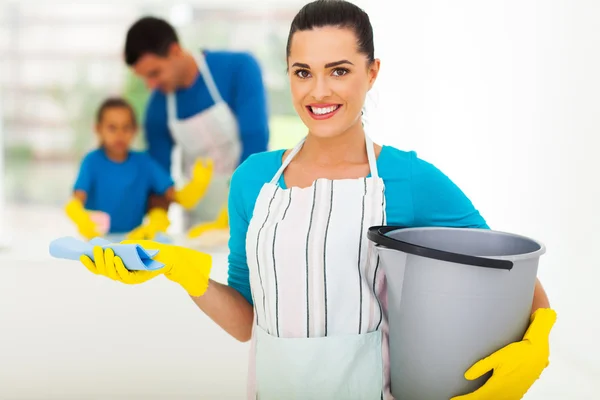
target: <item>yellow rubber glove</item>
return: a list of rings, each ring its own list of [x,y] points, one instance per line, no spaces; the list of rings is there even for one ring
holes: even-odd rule
[[[95,262],[87,256],[83,255],[79,259],[87,269],[94,274],[104,276],[116,281],[128,284],[139,284],[147,281],[163,273],[165,268],[153,271],[130,271],[126,269],[120,257],[114,255],[114,251],[110,248],[104,249],[99,246],[94,246],[93,253]]]
[[[200,236],[208,231],[214,230],[227,229],[229,225],[228,216],[228,209],[226,204],[222,209],[217,217],[214,221],[209,222],[201,223],[191,228],[188,232],[188,238],[195,238]]]
[[[208,288],[209,277],[212,265],[212,259],[210,255],[187,248],[173,245],[163,244],[157,242],[144,240],[136,241],[127,240],[120,243],[127,244],[137,244],[148,250],[158,250],[158,254],[153,259],[166,265],[160,271],[170,280],[179,284],[187,291],[189,295],[196,297],[202,296]]]
[[[473,365],[465,374],[466,379],[473,380],[478,378],[493,369],[493,375],[482,387],[472,393],[452,398],[451,400],[520,400],[539,377],[543,371],[549,364],[549,338],[550,332],[556,320],[556,312],[549,308],[540,308],[532,314],[530,325],[521,342],[512,343]]]
[[[80,234],[88,240],[96,237],[103,236],[98,231],[96,225],[91,218],[89,212],[85,210],[81,201],[77,198],[73,198],[65,205],[65,211],[67,215],[76,225]]]
[[[159,208],[152,208],[147,215],[147,221],[139,227],[131,231],[126,237],[128,240],[145,240],[143,239],[151,240],[155,238],[156,234],[161,233],[165,233],[170,225],[168,215],[166,210]]]
[[[194,165],[191,180],[180,190],[176,191],[174,200],[188,210],[193,209],[205,194],[212,178],[213,170],[213,163],[211,159],[198,159]]]

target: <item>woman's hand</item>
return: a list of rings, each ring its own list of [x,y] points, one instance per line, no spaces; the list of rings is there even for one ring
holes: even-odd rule
[[[207,290],[212,263],[212,258],[210,255],[187,248],[173,245],[165,244],[147,240],[124,240],[121,244],[136,244],[141,246],[147,250],[158,250],[158,254],[153,259],[166,265],[160,270],[168,279],[181,285],[191,296],[196,297],[202,296]]]
[[[212,262],[211,256],[191,249],[145,240],[124,240],[121,244],[134,244],[142,246],[145,250],[158,250],[158,254],[153,259],[164,264],[163,268],[153,271],[131,271],[127,269],[120,257],[116,256],[111,248],[104,249],[96,245],[93,250],[94,261],[86,256],[82,256],[80,260],[90,272],[127,284],[137,284],[145,282],[162,273],[169,279],[181,285],[191,296],[198,297],[203,295],[207,289]]]
[[[80,257],[80,260],[87,269],[94,274],[104,276],[113,280],[128,284],[139,284],[147,281],[163,273],[163,269],[152,271],[131,271],[126,269],[121,258],[115,255],[113,250],[109,248],[105,249],[99,246],[94,246],[93,251],[94,261],[87,256],[84,255]]]
[[[543,371],[549,364],[549,336],[556,319],[556,312],[549,308],[541,308],[532,313],[530,325],[521,342],[512,343],[473,365],[465,374],[465,378],[469,380],[476,379],[493,369],[493,375],[483,386],[474,392],[469,394],[452,398],[451,400],[520,400],[539,377]]]

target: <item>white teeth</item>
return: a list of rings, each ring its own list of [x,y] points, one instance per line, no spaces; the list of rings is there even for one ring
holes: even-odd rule
[[[314,114],[321,115],[327,114],[332,112],[336,110],[339,106],[337,105],[335,106],[333,106],[324,108],[312,107],[311,105],[311,109]]]

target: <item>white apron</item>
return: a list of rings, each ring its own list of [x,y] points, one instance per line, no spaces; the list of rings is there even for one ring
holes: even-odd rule
[[[204,81],[212,98],[214,105],[191,117],[181,120],[177,119],[176,93],[168,93],[167,98],[167,113],[168,125],[175,144],[172,173],[176,181],[182,177],[189,179],[194,163],[198,157],[212,158],[214,165],[213,178],[205,196],[199,203],[196,208],[187,214],[185,224],[188,228],[196,223],[214,220],[227,201],[230,177],[237,166],[241,155],[241,146],[237,121],[235,116],[221,96],[206,62],[204,55],[200,52],[194,56],[200,71],[200,76]]]
[[[339,180],[317,179],[311,187],[282,189],[278,184],[283,171],[302,147],[303,141],[294,148],[270,183],[264,185],[258,197],[247,235],[246,247],[255,315],[250,360],[248,398],[263,400],[300,399],[304,400],[359,399],[369,400],[390,399],[388,333],[385,277],[376,252],[366,234],[369,227],[385,224],[384,182],[378,175],[373,143],[366,137],[371,177]]]

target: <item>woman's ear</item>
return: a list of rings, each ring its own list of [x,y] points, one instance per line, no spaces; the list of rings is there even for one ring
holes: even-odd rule
[[[372,88],[377,78],[380,68],[380,59],[376,59],[369,65],[368,69],[369,83],[369,90]]]

